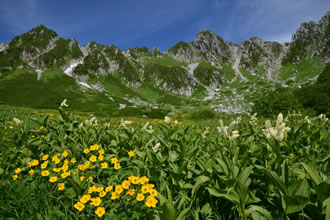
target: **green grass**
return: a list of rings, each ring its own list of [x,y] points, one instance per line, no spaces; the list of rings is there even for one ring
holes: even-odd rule
[[[99,114],[108,114],[119,109],[119,103],[127,104],[127,101],[119,97],[115,97],[115,101],[113,102],[103,94],[89,90],[83,92],[77,84],[75,80],[58,70],[49,70],[42,74],[41,80],[38,81],[36,73],[34,73],[23,71],[18,71],[14,73],[16,77],[9,76],[2,80],[0,80],[0,101],[1,103],[15,106],[28,107],[39,109],[56,109],[61,102],[66,98],[73,107],[74,105],[76,110],[90,112],[95,112]]]
[[[319,60],[317,57],[313,57],[306,60],[301,61],[299,64],[287,64],[286,66],[282,67],[279,74],[279,78],[282,80],[286,80],[294,76],[296,76],[295,82],[303,82],[309,78],[311,78],[323,71],[324,66]]]
[[[224,74],[225,80],[230,81],[234,78],[236,74],[235,75],[235,71],[232,69],[232,65],[227,65],[223,64],[222,66],[223,68],[221,69]]]

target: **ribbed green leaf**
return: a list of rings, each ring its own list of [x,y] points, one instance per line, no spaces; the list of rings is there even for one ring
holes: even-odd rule
[[[268,212],[265,208],[258,206],[254,205],[250,205],[245,211],[245,212],[247,216],[251,216],[254,220],[260,220],[264,219],[267,220],[271,220],[273,219],[270,212]]]
[[[326,199],[323,203],[323,207],[326,207],[326,216],[325,220],[330,220],[330,198]]]
[[[301,211],[308,203],[309,201],[310,200],[306,198],[301,196],[294,196],[284,195],[285,209],[286,214],[289,214]]]
[[[257,166],[255,167],[261,170],[266,173],[269,178],[270,178],[271,182],[277,186],[281,191],[284,194],[288,194],[288,190],[284,183],[283,182],[278,175],[274,172],[268,169],[258,165],[254,165]]]
[[[163,220],[174,220],[178,219],[176,217],[176,211],[172,203],[171,203],[167,201],[167,202],[164,203],[161,207],[162,212],[160,214],[160,219]]]
[[[209,177],[205,176],[200,176],[196,178],[195,183],[192,190],[192,197],[193,197],[200,186],[204,183],[208,181],[209,181]]]
[[[206,189],[207,189],[212,196],[223,198],[232,202],[238,205],[240,204],[239,196],[235,193],[231,191],[229,194],[226,194],[218,192],[216,189],[207,187]]]
[[[302,164],[306,171],[310,176],[316,185],[320,184],[322,181],[322,180],[318,174],[316,170],[307,164],[303,162]]]

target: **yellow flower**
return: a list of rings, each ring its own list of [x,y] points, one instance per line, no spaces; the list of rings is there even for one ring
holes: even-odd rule
[[[149,159],[147,155],[146,160],[147,162]]]
[[[18,175],[14,175],[12,176],[13,180],[16,180],[18,177]]]
[[[32,163],[33,166],[37,166],[39,163],[39,161],[38,160],[34,160]]]
[[[58,190],[61,191],[64,189],[64,183],[58,183],[57,187],[58,185]]]
[[[17,174],[21,172],[21,168],[17,168],[15,171],[16,175]]]
[[[69,155],[67,151],[66,150],[62,153],[63,157],[67,157]]]
[[[13,126],[9,126],[9,129],[13,129]]]
[[[130,176],[128,179],[132,182],[130,183],[137,184],[139,183],[139,177],[134,176]]]
[[[123,192],[123,187],[120,185],[116,185],[115,188],[115,192],[119,193],[119,194]]]
[[[80,164],[79,166],[78,164],[78,169],[82,171],[85,170],[85,165],[84,164]]]
[[[106,196],[107,193],[105,191],[101,191],[100,193],[99,191],[99,196],[102,197]]]
[[[148,189],[153,189],[154,188],[154,184],[145,184],[150,188]]]
[[[122,184],[122,188],[127,189],[129,189],[131,182],[128,180],[124,180]]]
[[[69,175],[70,177],[71,171],[67,171],[69,172],[65,172],[61,174],[61,177],[64,179],[68,177]]]
[[[112,200],[119,199],[120,197],[120,193],[114,192],[112,192],[111,199]]]
[[[85,178],[85,176],[81,176],[80,179],[80,181],[83,181]]]
[[[83,203],[79,202],[77,202],[74,206],[77,210],[82,211],[84,209],[85,205]]]
[[[33,175],[34,174],[34,170],[32,168],[29,172],[30,175]]]
[[[64,161],[64,165],[68,165],[69,163],[69,162],[66,158]]]
[[[128,152],[129,157],[133,157],[135,155],[134,150],[133,152],[132,150]]]
[[[102,149],[97,152],[101,155],[103,155],[105,153],[103,149]]]
[[[43,130],[44,128],[44,126],[42,126],[38,129]]]
[[[149,192],[151,196],[157,196],[158,194],[157,190],[155,189],[150,189]]]
[[[41,172],[41,175],[44,176],[49,176],[49,174],[50,174],[48,170],[45,170]]]
[[[147,176],[142,176],[144,177],[139,178],[139,182],[142,184],[145,184],[149,182],[149,178],[145,177]]]
[[[61,171],[61,168],[53,168],[53,171],[57,173]]]
[[[98,207],[95,212],[95,213],[98,217],[102,217],[103,216],[105,212],[105,208],[103,207]]]
[[[91,175],[87,180],[88,182],[92,182],[93,181],[93,177]]]
[[[35,138],[35,135],[30,136],[33,138]]]
[[[96,192],[100,192],[104,190],[104,187],[98,187],[96,190]]]
[[[41,164],[41,169],[45,169],[46,168],[48,164],[48,160],[44,162]]]
[[[96,198],[92,198],[90,199],[91,203],[90,204],[94,206],[99,206],[102,202],[102,200],[98,197]]]
[[[108,163],[106,162],[102,163],[101,164],[101,168],[105,169],[108,168]]]
[[[118,161],[119,160],[115,157],[113,157],[112,159],[111,157],[111,162],[112,164],[116,164]]]
[[[105,192],[109,192],[112,191],[113,187],[114,186],[109,185],[111,186],[106,187]]]
[[[131,189],[127,190],[126,194],[132,196],[133,196],[137,193],[136,192],[134,189]]]
[[[43,161],[48,160],[49,156],[50,155],[46,154],[44,155],[43,155],[42,159]]]
[[[77,162],[75,158],[74,157],[69,161],[73,164],[75,164]]]
[[[86,154],[87,154],[91,151],[87,148],[85,148],[83,152]]]
[[[61,168],[64,172],[68,170],[68,168],[69,168],[67,164],[63,164],[63,166]]]
[[[57,157],[60,155],[57,154],[52,157],[52,161],[56,163],[55,164],[59,163],[60,159]],[[58,162],[57,163],[57,161],[58,161]]]
[[[90,150],[93,151],[97,151],[99,149],[99,145],[95,144],[91,146],[90,145]]]
[[[155,208],[157,203],[158,203],[157,199],[154,198],[154,196],[148,196],[146,199],[145,205],[150,208],[151,207]]]
[[[80,200],[80,202],[85,204],[86,203],[91,199],[91,196],[89,195],[83,195]]]
[[[88,159],[92,162],[96,162],[97,161],[97,157],[94,155],[93,155]]]
[[[53,176],[49,178],[49,182],[56,182],[57,180],[57,176]]]
[[[136,199],[136,200],[140,201],[144,200],[145,197],[143,193],[138,193]]]
[[[101,161],[103,161],[104,157],[104,155],[99,155],[98,159]]]
[[[114,165],[114,169],[118,170],[122,167],[120,167],[120,163],[115,163]]]
[[[141,188],[142,193],[145,194],[149,192],[149,186],[147,185],[143,185]]]
[[[93,194],[91,193],[96,192],[97,189],[95,185],[91,187],[89,187],[88,192],[88,194]]]

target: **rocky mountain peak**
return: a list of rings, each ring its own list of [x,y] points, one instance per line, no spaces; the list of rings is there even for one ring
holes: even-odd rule
[[[329,26],[330,20],[330,11],[328,11],[325,16],[322,17],[318,23],[320,25],[325,27]]]
[[[0,52],[6,50],[8,46],[2,42],[0,45]]]
[[[264,42],[261,38],[254,36],[256,37],[251,37],[249,41],[254,43],[258,45],[259,45],[259,46],[264,44]]]

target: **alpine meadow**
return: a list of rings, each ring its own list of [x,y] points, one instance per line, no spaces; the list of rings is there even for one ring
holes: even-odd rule
[[[123,50],[114,45],[103,45],[93,41],[81,46],[76,39],[65,39],[44,25],[40,25],[0,45],[0,219],[13,220],[103,219],[120,220],[140,219],[161,220],[205,219],[212,220],[242,219],[247,220],[307,220],[330,219],[330,128],[328,119],[330,112],[330,10],[319,20],[301,24],[292,37],[292,41],[284,43],[265,41],[258,37],[253,37],[238,44],[226,41],[211,30],[205,29],[198,33],[192,42],[180,41],[165,51],[156,48],[138,47]]]

